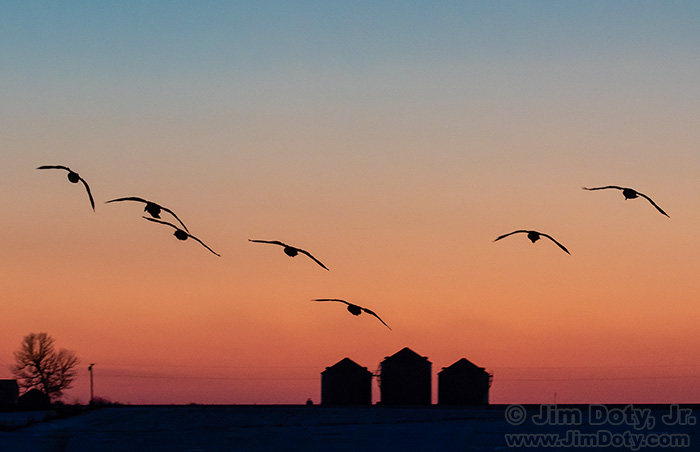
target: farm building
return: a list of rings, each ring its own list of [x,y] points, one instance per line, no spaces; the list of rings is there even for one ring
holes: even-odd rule
[[[0,409],[5,409],[12,408],[16,407],[18,403],[19,393],[19,387],[17,381],[13,379],[6,379],[4,380],[0,380]]]
[[[51,403],[49,397],[45,393],[38,389],[34,388],[29,390],[19,397],[18,401],[18,405],[20,409],[25,410],[42,410],[50,408]]]
[[[464,358],[462,358],[450,366],[444,368],[438,374],[438,404],[445,405],[483,405],[488,404],[489,396],[489,390],[492,379],[492,375],[485,371],[485,369],[474,364]]]
[[[332,366],[326,368],[321,374],[321,405],[371,405],[371,392],[372,374],[367,368],[363,367],[346,357]]]
[[[406,347],[393,355],[385,358],[380,365],[380,375],[379,379],[381,398],[381,404],[386,405],[431,405],[431,373],[432,365],[428,358],[419,355],[410,349]]]

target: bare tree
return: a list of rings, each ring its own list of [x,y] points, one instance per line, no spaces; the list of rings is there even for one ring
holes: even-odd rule
[[[34,388],[41,390],[52,400],[60,398],[64,390],[69,389],[76,374],[75,367],[80,361],[74,352],[64,349],[55,350],[53,338],[45,333],[31,333],[24,337],[20,350],[14,352],[16,364],[12,367],[12,372],[17,379],[20,387],[26,390]]]

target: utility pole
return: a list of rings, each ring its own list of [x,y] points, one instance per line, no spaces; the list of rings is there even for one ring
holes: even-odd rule
[[[93,367],[96,363],[91,363],[88,368],[88,369],[90,373],[90,405],[92,405],[94,397],[93,388]]]

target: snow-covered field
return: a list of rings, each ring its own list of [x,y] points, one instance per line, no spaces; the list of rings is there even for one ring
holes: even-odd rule
[[[233,406],[132,406],[101,408],[68,418],[34,423],[23,428],[0,432],[0,452],[151,451],[214,452],[255,451],[477,451],[536,450],[560,451],[571,450],[674,450],[699,451],[698,423],[666,425],[660,421],[669,411],[669,406],[652,406],[645,419],[654,419],[656,424],[633,425],[638,418],[623,407],[616,408],[627,417],[621,422],[619,417],[611,417],[600,424],[592,425],[585,405],[580,407],[584,418],[578,419],[566,408],[559,408],[563,418],[544,425],[536,420],[541,406],[527,406],[521,414],[526,420],[517,426],[512,423],[515,412],[508,412],[509,406],[494,406],[478,408],[416,407]],[[554,447],[508,447],[506,434],[564,434],[571,431],[597,432],[602,430],[610,434],[601,438],[610,442],[609,447],[582,447],[579,443]],[[624,443],[624,432],[657,437],[672,433],[690,442],[676,447],[637,448],[637,443]],[[695,405],[690,413],[690,421],[700,416],[700,410]],[[0,415],[0,422],[9,418],[11,414]]]

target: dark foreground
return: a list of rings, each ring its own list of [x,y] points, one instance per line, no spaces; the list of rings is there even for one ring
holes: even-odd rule
[[[195,452],[272,451],[529,451],[673,450],[700,451],[699,423],[700,409],[697,405],[593,405],[540,406],[500,405],[480,408],[413,407],[229,406],[191,406],[131,406],[98,408],[72,417],[39,422],[20,428],[11,426],[11,413],[0,413],[0,426],[6,426],[0,433],[0,452],[28,451],[47,452],[105,451],[172,451]]]

